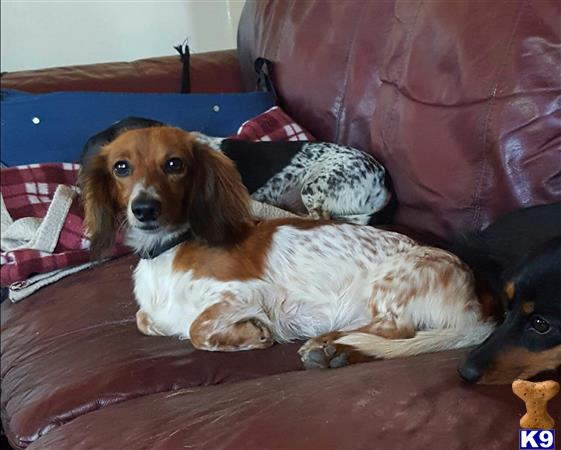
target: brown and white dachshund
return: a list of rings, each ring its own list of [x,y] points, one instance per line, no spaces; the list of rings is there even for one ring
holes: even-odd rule
[[[137,314],[137,328],[146,335],[174,336],[190,339],[196,349],[214,351],[234,351],[266,348],[278,342],[309,339],[299,351],[305,367],[337,367],[374,358],[392,358],[474,345],[483,341],[495,327],[493,321],[484,314],[475,292],[472,273],[456,256],[443,250],[421,245],[404,235],[367,226],[301,219],[254,222],[249,213],[249,196],[232,161],[222,154],[197,141],[194,135],[175,128],[161,126],[124,132],[86,160],[80,178],[87,225],[95,255],[100,256],[110,247],[118,227],[125,231],[128,244],[140,254],[141,259],[134,273],[134,293],[140,308]]]

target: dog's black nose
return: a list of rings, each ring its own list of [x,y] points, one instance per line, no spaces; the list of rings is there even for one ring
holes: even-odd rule
[[[158,200],[151,198],[141,198],[133,201],[131,207],[133,213],[136,218],[141,222],[148,222],[156,220],[159,217],[161,209],[161,204]]]
[[[480,370],[475,366],[467,361],[463,363],[458,367],[458,373],[465,381],[473,383],[477,382],[481,378],[482,374]]]

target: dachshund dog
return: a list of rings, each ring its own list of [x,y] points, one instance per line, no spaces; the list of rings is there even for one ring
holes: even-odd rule
[[[193,133],[197,140],[223,153],[235,162],[243,182],[253,199],[299,214],[307,214],[316,219],[330,219],[361,224],[383,224],[389,222],[398,202],[392,192],[391,180],[384,167],[369,155],[356,149],[330,143],[299,141],[253,142],[236,139],[215,138],[199,133]],[[83,150],[83,158],[96,152],[103,146],[112,141],[124,131],[165,125],[159,121],[138,117],[128,117],[117,122],[89,139]]]
[[[249,195],[233,162],[223,154],[198,141],[195,135],[176,128],[157,126],[124,132],[85,161],[79,178],[85,209],[85,224],[91,238],[92,252],[99,257],[111,246],[117,227],[124,229],[128,244],[138,252],[141,258],[134,272],[134,294],[140,308],[136,316],[138,330],[147,335],[172,336],[190,339],[194,348],[211,351],[235,351],[266,348],[274,344],[309,338],[299,352],[306,367],[336,367],[373,358],[389,358],[475,345],[483,341],[495,327],[493,321],[484,316],[475,293],[472,273],[457,257],[443,250],[421,245],[403,235],[366,226],[296,218],[254,222],[249,211]]]
[[[474,271],[476,279],[496,302],[497,309],[504,314],[504,321],[488,339],[469,354],[467,358],[459,367],[459,373],[466,381],[486,383],[508,383],[517,378],[528,378],[543,371],[561,367],[561,203],[522,209],[506,215],[479,234],[466,237],[459,242],[455,251]]]

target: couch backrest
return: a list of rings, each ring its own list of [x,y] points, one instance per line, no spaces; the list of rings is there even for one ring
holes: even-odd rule
[[[274,80],[283,108],[320,139],[351,145],[369,152],[381,161],[391,173],[400,204],[397,215],[399,223],[445,236],[455,231],[482,229],[500,215],[520,207],[561,200],[561,2],[557,0],[407,0],[401,1],[387,0],[246,0],[238,32],[238,49],[246,87],[254,87],[253,59],[261,55],[275,62]]]

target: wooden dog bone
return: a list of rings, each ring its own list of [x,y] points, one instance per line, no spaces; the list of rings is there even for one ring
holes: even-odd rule
[[[527,413],[520,419],[520,427],[526,429],[552,429],[555,425],[554,419],[548,414],[547,407],[547,402],[557,395],[560,389],[560,384],[552,380],[536,383],[524,380],[515,380],[512,385],[512,389],[515,394],[525,402]]]

